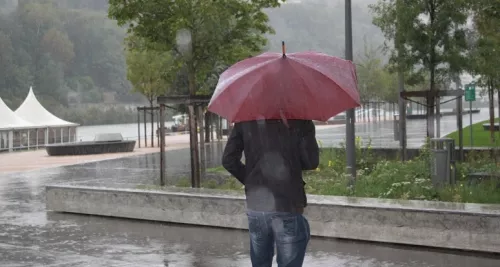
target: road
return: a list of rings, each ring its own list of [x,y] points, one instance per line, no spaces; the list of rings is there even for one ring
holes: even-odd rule
[[[363,143],[367,144],[367,142],[371,140],[371,145],[378,147],[398,147],[399,145],[398,141],[394,141],[394,121],[379,121],[381,122],[363,123],[356,124],[356,136],[360,137]],[[426,121],[420,119],[418,120],[407,120],[407,125],[408,147],[416,148],[424,144],[424,142],[426,135]],[[340,125],[331,129],[317,130],[317,137],[322,143],[324,147],[338,146],[338,145],[345,140],[345,125]],[[441,137],[457,130],[456,116],[445,116],[441,118]],[[472,116],[474,123],[487,120],[489,116],[487,109],[482,109],[481,112]],[[463,115],[463,127],[469,126],[469,115]]]

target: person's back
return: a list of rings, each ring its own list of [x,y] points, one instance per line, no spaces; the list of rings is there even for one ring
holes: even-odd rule
[[[315,129],[312,121],[290,120],[285,124],[280,120],[262,120],[236,123],[228,140],[223,158],[223,166],[245,186],[250,231],[252,239],[252,246],[251,255],[253,266],[270,266],[274,252],[273,245],[275,240],[278,247],[278,266],[301,266],[309,237],[309,227],[306,219],[302,216],[302,212],[307,203],[302,176],[302,171],[318,168],[319,160],[319,151],[315,136]],[[243,151],[245,156],[245,165],[241,161]],[[265,238],[253,238],[258,235]],[[268,229],[262,226],[269,225]]]

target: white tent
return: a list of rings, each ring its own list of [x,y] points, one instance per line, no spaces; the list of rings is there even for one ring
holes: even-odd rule
[[[21,118],[17,115],[6,105],[4,101],[0,98],[0,151],[5,150],[12,151],[14,146],[14,132],[18,130],[23,130],[35,128],[35,126],[29,122],[28,122]]]
[[[59,118],[54,115],[45,109],[40,103],[37,99],[33,92],[31,87],[28,95],[24,101],[20,106],[15,112],[18,116],[25,120],[34,124],[38,127],[65,127],[78,126],[78,124],[66,121]]]
[[[4,101],[0,98],[0,131],[13,130],[22,129],[26,129],[35,128],[35,125],[25,120],[20,117],[7,106]]]

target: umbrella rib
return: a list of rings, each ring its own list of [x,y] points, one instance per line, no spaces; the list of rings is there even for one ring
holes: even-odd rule
[[[336,81],[332,79],[327,75],[325,74],[321,71],[316,68],[313,67],[306,63],[302,60],[297,58],[292,58],[293,60],[307,68],[311,70],[316,71],[325,77],[330,80],[340,88],[341,88],[345,91]]]
[[[242,103],[246,102],[245,101],[248,97],[251,92],[249,91],[247,92],[246,93],[245,97],[243,97],[241,102],[243,102],[238,105],[238,108],[236,112],[234,114],[234,118],[231,119],[233,120],[238,117],[238,115],[241,111],[244,105]],[[255,83],[258,81],[253,82]]]
[[[334,80],[332,79],[322,71],[310,65],[308,61],[297,57],[287,57],[308,68],[318,72],[319,73],[330,80],[338,86],[338,87],[343,89],[350,97],[355,98],[350,94],[352,93],[348,92]]]
[[[252,66],[248,68],[244,68],[243,70],[237,72],[237,74],[230,76],[230,80],[228,81],[222,76],[226,73],[221,73],[220,80],[221,78],[225,81],[227,81],[227,83],[222,84],[218,84],[215,91],[217,92],[217,88],[224,86],[223,88],[227,88],[229,87],[247,74],[257,70],[265,66],[274,60],[276,60],[276,58],[269,58],[269,60],[264,61],[258,64]],[[238,76],[236,77],[233,76]]]
[[[316,68],[312,67],[308,64],[302,62],[304,61],[301,60],[296,58],[292,58],[293,60],[302,66],[303,66],[313,71],[315,71],[334,83],[337,87],[341,89],[341,91],[349,97],[355,100],[355,98],[346,90],[341,86],[334,80],[324,73]],[[315,99],[314,97],[315,101],[318,101]],[[302,80],[302,77],[301,78]]]
[[[319,106],[319,102],[318,101],[314,96],[314,95],[310,90],[306,90],[308,94],[309,94],[316,104],[316,106]],[[302,80],[304,84],[308,84],[304,81],[306,80],[300,75],[297,76]],[[297,70],[297,67],[293,65],[295,64],[290,64],[292,68],[293,68]],[[303,65],[307,67],[309,66]],[[295,72],[298,73],[300,72]]]

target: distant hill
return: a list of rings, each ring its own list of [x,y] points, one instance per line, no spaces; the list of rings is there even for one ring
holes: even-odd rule
[[[130,94],[131,85],[126,78],[126,66],[124,58],[123,44],[124,30],[107,18],[108,0],[0,0],[0,95],[12,106],[19,104],[26,94],[29,86],[33,85],[37,93],[46,103],[67,105],[77,103],[102,103],[105,95],[113,94],[117,101],[134,101],[141,99]],[[267,10],[271,25],[277,33],[269,36],[268,50],[281,51],[281,41],[286,41],[288,52],[314,50],[338,56],[344,56],[345,11],[344,0],[289,0],[279,8]],[[366,39],[372,47],[383,44],[384,38],[379,29],[373,25],[368,6],[377,0],[353,0],[353,40],[355,57],[363,50]]]

